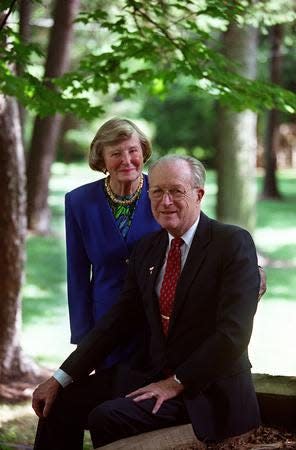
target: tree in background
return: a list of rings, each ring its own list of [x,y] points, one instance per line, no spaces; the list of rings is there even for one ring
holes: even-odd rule
[[[164,98],[148,95],[144,101],[140,115],[155,125],[155,130],[153,134],[154,158],[158,157],[169,152],[185,152],[198,158],[205,162],[208,167],[213,167],[213,161],[215,153],[215,101],[209,96],[198,94],[189,90],[186,81],[182,78],[177,80],[169,90]]]
[[[20,343],[21,319],[21,289],[23,280],[25,256],[26,216],[25,164],[19,110],[16,99],[0,93],[0,200],[2,209],[0,223],[0,250],[1,254],[0,265],[1,294],[0,299],[0,379],[2,383],[12,378],[19,378],[26,374],[36,373],[36,366],[23,354]],[[0,36],[1,49],[6,49],[7,45],[6,37]],[[0,17],[0,23],[4,24],[8,16],[1,12]]]
[[[50,225],[50,213],[48,205],[48,190],[51,166],[56,154],[56,145],[58,141],[62,118],[60,114],[54,114],[53,116],[43,117],[37,116],[35,120],[32,137],[31,147],[29,153],[27,172],[27,181],[28,205],[27,209],[28,221],[28,228],[33,231],[39,233],[45,233],[49,231]],[[44,76],[45,83],[50,84],[52,78],[60,76],[68,69],[70,57],[70,47],[72,39],[73,29],[73,22],[78,11],[79,4],[79,0],[67,0],[63,2],[56,0],[53,15],[54,23],[50,34],[49,43]]]
[[[279,118],[280,113],[277,109],[273,108],[267,112],[267,121],[265,134],[264,157],[265,172],[262,196],[265,198],[280,198],[280,194],[278,188],[276,180],[276,152],[278,145],[280,119]],[[271,49],[270,54],[270,76],[271,82],[280,85],[281,83],[282,59],[283,26],[278,24],[271,27],[269,34],[270,45]]]
[[[30,20],[32,12],[32,2],[29,0],[19,0],[19,32],[20,41],[24,43],[28,43],[31,37],[31,33]],[[26,110],[20,102],[19,104],[20,114],[20,118],[22,130],[22,137],[24,133],[25,119]],[[21,63],[16,62],[16,73],[20,76],[23,72],[24,68]]]
[[[26,375],[38,375],[38,368],[23,353],[20,345],[21,311],[20,295],[24,272],[23,274],[25,255],[25,238],[27,230],[26,213],[25,164],[21,133],[19,110],[15,99],[1,94],[0,101],[0,199],[3,210],[1,216],[0,229],[2,238],[0,246],[1,254],[0,273],[1,281],[0,314],[1,325],[0,336],[0,378],[2,383],[11,378],[20,378]],[[49,67],[47,73],[48,77],[53,69],[53,75],[59,74],[54,72],[54,68],[49,65],[54,62],[55,53],[58,49],[59,41],[51,42],[51,52],[53,59],[48,58]],[[0,18],[2,26],[6,18],[4,13]],[[65,24],[63,18],[59,23],[62,29]],[[3,50],[9,46],[3,39]],[[63,29],[59,38],[66,36]],[[63,15],[64,9],[57,16]],[[50,120],[46,123],[50,128]],[[22,74],[20,68],[18,74]]]
[[[257,118],[256,113],[250,110],[237,111],[221,106],[218,115],[217,164],[218,185],[217,216],[219,220],[228,223],[235,223],[243,226],[252,231],[254,230],[256,214],[256,192],[255,188],[257,135]],[[236,65],[235,69],[242,76],[248,79],[256,79],[257,33],[253,27],[247,26],[242,27],[231,23],[223,38],[223,51],[232,63]]]
[[[0,261],[1,293],[0,300],[0,377],[2,383],[12,375],[18,377],[32,369],[22,353],[20,345],[20,334],[21,318],[20,295],[23,277],[25,236],[26,232],[25,167],[18,107],[15,99],[0,95],[0,166],[1,170],[0,183],[0,195],[1,209],[0,232],[1,236],[0,245],[1,256]]]

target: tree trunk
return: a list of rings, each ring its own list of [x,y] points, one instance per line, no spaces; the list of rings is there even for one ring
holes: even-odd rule
[[[19,25],[19,33],[21,42],[26,43],[29,41],[31,34],[30,21],[32,10],[32,4],[31,0],[19,0],[19,18],[20,16]],[[20,120],[22,132],[22,139],[24,135],[25,117],[25,108],[19,103]],[[17,75],[21,75],[23,72],[23,66],[17,63],[16,68]],[[24,138],[23,141],[24,143]]]
[[[9,378],[16,377],[27,369],[20,347],[20,330],[21,318],[20,291],[22,283],[25,250],[24,248],[26,228],[25,199],[25,167],[18,108],[15,100],[1,95],[0,100],[0,199],[1,209],[0,232],[1,237],[0,242],[0,278],[1,282],[0,305],[0,379],[2,383]]]
[[[229,223],[233,223],[243,226],[252,232],[254,228],[256,219],[255,207],[256,203],[256,183],[255,176],[256,172],[257,124],[257,115],[248,109],[240,112],[233,111],[225,107],[219,107],[218,118],[217,166],[218,178],[217,215],[219,220]],[[229,59],[238,64],[240,75],[253,79],[256,73],[256,62],[257,34],[255,29],[251,27],[240,28],[232,23],[224,36],[224,53]]]
[[[279,112],[273,108],[269,113],[268,111],[267,120],[264,154],[265,164],[265,173],[262,197],[267,198],[281,198],[278,187],[276,177],[276,170],[277,166],[276,159],[276,151],[278,146],[279,116]],[[271,28],[270,34],[271,48],[270,70],[271,76],[271,82],[279,84],[281,83],[281,74],[282,64],[281,47],[283,36],[283,25],[276,25]]]
[[[73,130],[78,130],[81,125],[81,121],[77,117],[72,114],[66,114],[63,119],[61,126],[60,136],[58,144],[59,155],[60,155],[62,161],[67,164],[73,161],[73,142],[68,142],[66,136],[68,131]]]
[[[57,140],[58,140],[61,122],[61,116],[57,114],[52,117],[43,118],[37,117],[34,124],[31,147],[29,155],[27,176],[28,180],[28,226],[30,230],[39,233],[45,233],[49,231],[50,223],[50,217],[48,203],[48,189],[51,167],[55,157]],[[73,22],[79,6],[79,0],[68,0],[62,1],[56,0],[54,14],[54,24],[51,31],[47,59],[45,69],[45,79],[59,76],[67,70],[69,63],[70,46],[72,38],[73,28]]]

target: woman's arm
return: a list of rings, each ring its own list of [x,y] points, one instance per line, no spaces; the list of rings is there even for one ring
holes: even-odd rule
[[[94,320],[92,311],[91,290],[90,280],[91,274],[91,263],[86,252],[83,240],[83,231],[80,227],[76,218],[71,202],[71,194],[67,193],[65,199],[65,215],[66,237],[67,265],[67,279],[68,301],[71,332],[71,343],[77,344],[94,326]]]

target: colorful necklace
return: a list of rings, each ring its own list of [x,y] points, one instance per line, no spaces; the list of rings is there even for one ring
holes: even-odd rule
[[[132,196],[128,198],[123,198],[127,196],[118,196],[112,192],[110,184],[110,176],[106,177],[104,182],[105,184],[105,189],[108,195],[112,202],[123,205],[129,205],[133,203],[138,197],[140,194],[141,190],[143,186],[143,174],[141,174],[139,184],[136,190],[132,195]]]

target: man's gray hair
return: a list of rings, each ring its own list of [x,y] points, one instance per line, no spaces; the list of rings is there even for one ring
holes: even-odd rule
[[[148,175],[150,175],[154,168],[160,164],[165,163],[184,161],[187,163],[191,171],[192,179],[192,183],[194,187],[204,187],[206,176],[206,171],[204,165],[200,161],[195,158],[191,156],[181,155],[167,155],[162,157],[152,164],[149,168]]]

